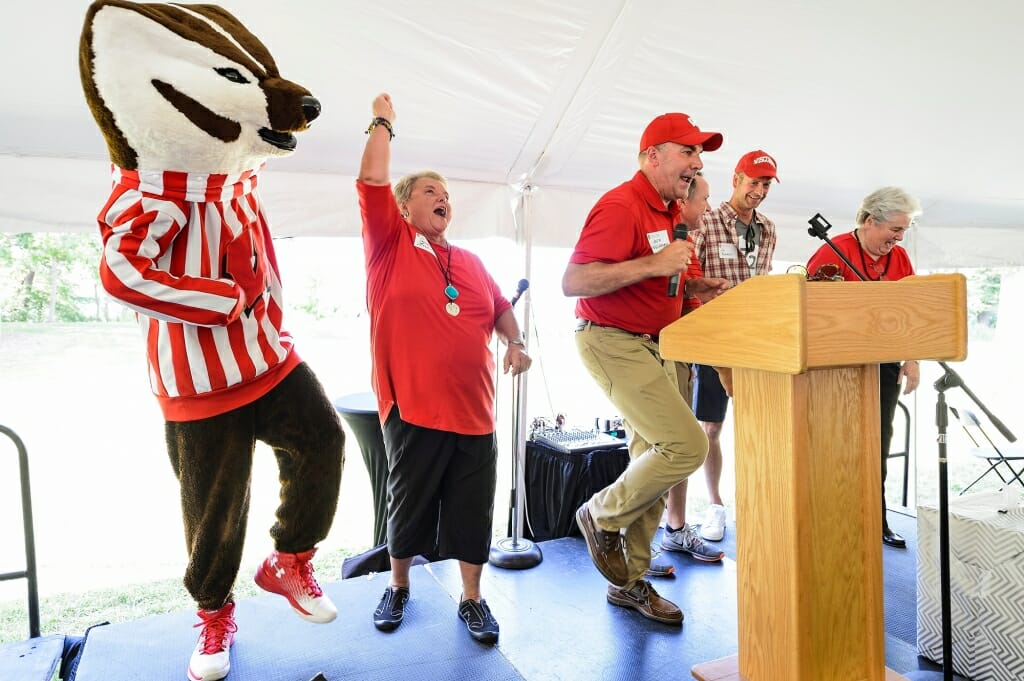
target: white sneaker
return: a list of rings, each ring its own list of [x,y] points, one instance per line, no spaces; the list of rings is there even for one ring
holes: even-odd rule
[[[188,672],[188,680],[193,681],[216,681],[227,676],[230,668],[230,650],[237,627],[233,616],[235,605],[232,600],[219,609],[211,611],[205,610],[197,611],[201,621],[196,627],[202,627],[196,647],[191,657]]]
[[[726,512],[724,506],[717,504],[712,504],[708,507],[700,533],[702,538],[708,541],[719,541],[723,540],[726,521]]]

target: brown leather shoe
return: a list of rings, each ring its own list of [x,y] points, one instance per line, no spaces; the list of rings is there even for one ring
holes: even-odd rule
[[[648,619],[671,625],[680,625],[684,618],[681,609],[673,603],[661,597],[647,580],[639,580],[630,589],[621,589],[609,585],[607,592],[607,599],[609,603],[622,607],[632,608]]]
[[[586,544],[591,558],[595,566],[605,579],[617,587],[624,587],[628,582],[625,554],[621,534],[617,532],[611,532],[603,530],[594,523],[586,502],[576,511],[576,520]]]

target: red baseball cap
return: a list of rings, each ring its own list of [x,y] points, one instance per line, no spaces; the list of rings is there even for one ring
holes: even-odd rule
[[[665,142],[670,142],[690,146],[702,145],[704,151],[715,151],[723,144],[723,136],[716,132],[705,132],[700,130],[689,115],[682,113],[667,113],[657,117],[649,123],[643,133],[640,143],[640,151]]]
[[[779,181],[777,175],[777,165],[775,159],[763,150],[755,150],[744,155],[739,161],[734,172],[738,173],[742,172],[745,176],[754,178],[765,177],[769,177]]]

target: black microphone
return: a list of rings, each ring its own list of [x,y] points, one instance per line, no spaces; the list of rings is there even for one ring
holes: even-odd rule
[[[514,307],[524,292],[529,288],[529,282],[526,278],[519,280],[516,291],[514,295],[510,300],[511,305]]]
[[[668,297],[677,297],[680,280],[680,276],[678,273],[673,275],[669,278],[668,291]],[[687,225],[680,223],[673,228],[673,240],[683,240],[687,239],[688,233]]]

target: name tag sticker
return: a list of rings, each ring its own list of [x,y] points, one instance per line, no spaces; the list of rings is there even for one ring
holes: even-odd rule
[[[668,230],[648,233],[647,237],[653,253],[657,253],[669,244]]]
[[[719,244],[718,251],[719,257],[724,260],[737,260],[739,257],[739,252],[738,247],[734,244],[728,243]]]
[[[414,239],[414,246],[418,248],[422,249],[436,256],[427,239],[422,233],[417,233]]]

